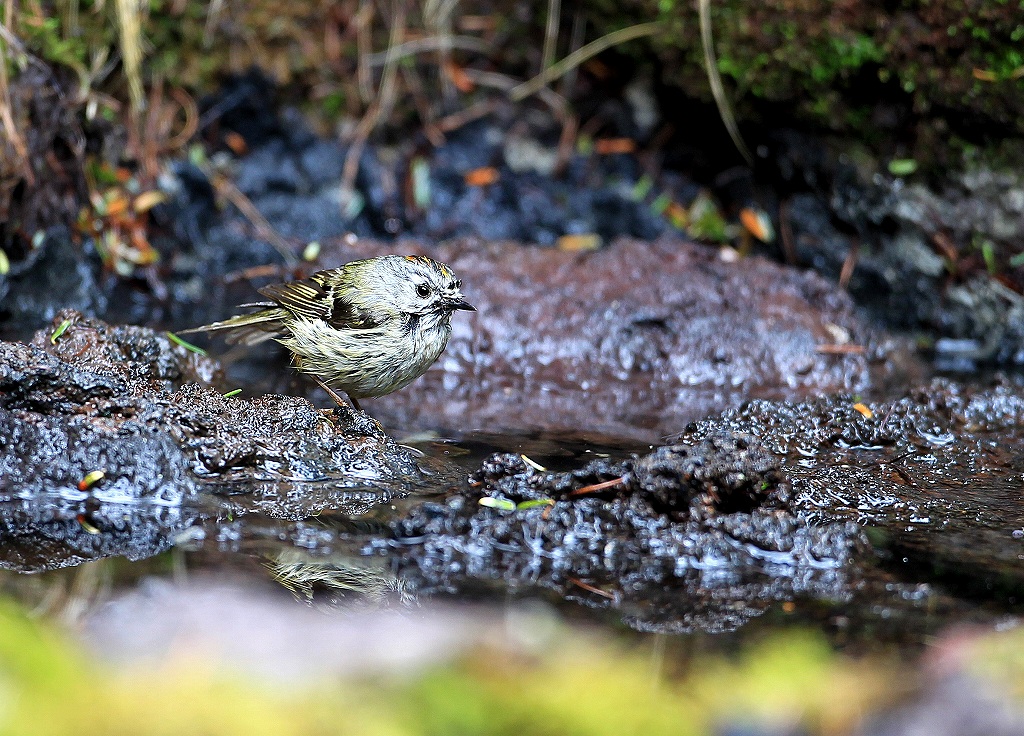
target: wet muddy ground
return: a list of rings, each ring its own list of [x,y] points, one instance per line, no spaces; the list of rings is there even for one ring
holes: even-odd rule
[[[629,156],[572,162],[567,177],[548,187],[533,166],[500,168],[500,186],[469,187],[464,171],[518,158],[489,121],[455,134],[432,158],[434,208],[411,212],[395,173],[368,153],[357,182],[366,200],[352,219],[339,218],[338,179],[346,151],[283,116],[269,132],[251,133],[251,153],[228,164],[233,179],[298,255],[306,241],[320,241],[308,259],[284,259],[235,208],[219,207],[206,173],[179,161],[165,171],[169,201],[154,211],[163,265],[125,279],[100,268],[90,245],[55,227],[0,282],[0,562],[11,590],[36,573],[130,560],[86,624],[89,637],[113,657],[153,650],[178,611],[203,610],[189,625],[203,631],[227,609],[218,589],[282,590],[315,608],[409,608],[425,601],[548,601],[569,616],[661,634],[719,634],[725,643],[796,622],[813,625],[851,653],[890,647],[916,654],[950,624],[1007,627],[1018,619],[1024,587],[1024,381],[1012,374],[981,377],[978,366],[1020,364],[1019,297],[993,280],[969,279],[936,289],[948,276],[929,254],[925,191],[901,197],[894,182],[852,183],[837,175],[817,195],[795,194],[788,205],[795,253],[817,272],[684,240],[634,194],[641,171]],[[213,341],[207,358],[164,333],[223,317],[263,285],[362,257],[394,252],[427,253],[453,266],[478,314],[456,316],[449,349],[425,376],[403,391],[365,403],[365,412],[339,406],[290,371],[283,351],[271,345],[245,354]],[[859,242],[848,221],[893,247],[865,248],[846,290],[835,285]],[[551,247],[562,235],[599,234],[598,250]],[[947,230],[972,214],[956,207],[938,207]],[[1012,196],[986,226],[1016,217]],[[771,155],[797,165],[802,160],[782,143]],[[938,366],[958,369],[958,379],[932,378]],[[669,177],[679,197],[695,185]]]
[[[567,470],[549,470],[543,441],[523,452],[458,457],[459,443],[427,442],[429,454],[395,443],[368,414],[343,407],[319,409],[301,397],[222,397],[218,364],[147,328],[117,327],[67,311],[28,344],[1,343],[0,402],[3,567],[30,573],[117,555],[137,561],[176,548],[213,554],[244,552],[274,559],[276,577],[311,600],[400,592],[407,597],[536,591],[597,609],[611,609],[634,629],[659,632],[731,631],[784,601],[825,607],[845,627],[891,628],[890,637],[914,641],[946,616],[982,620],[1016,611],[1022,584],[1019,561],[1024,553],[1024,506],[1020,494],[1024,386],[1007,378],[986,389],[937,380],[883,401],[844,393],[804,401],[756,400],[691,424],[664,444],[631,454],[622,447],[585,462],[596,446],[554,460]]]

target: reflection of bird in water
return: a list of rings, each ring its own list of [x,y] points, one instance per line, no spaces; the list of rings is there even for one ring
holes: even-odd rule
[[[416,598],[407,588],[403,580],[392,573],[383,562],[375,565],[368,559],[351,556],[315,560],[299,551],[287,550],[278,554],[276,558],[265,563],[275,580],[293,593],[297,599],[326,608],[333,608],[345,604],[365,603],[377,606],[395,602],[402,606],[416,603]]]
[[[424,373],[445,348],[451,333],[450,319],[455,310],[476,310],[461,296],[461,282],[448,266],[423,256],[391,256],[353,261],[339,268],[321,271],[305,279],[268,286],[258,291],[270,301],[243,305],[261,309],[201,327],[180,331],[184,334],[202,331],[228,331],[228,341],[251,345],[273,339],[291,350],[297,368],[315,379],[339,403],[343,403],[334,389],[346,392],[355,404],[359,398],[382,396],[403,387]]]

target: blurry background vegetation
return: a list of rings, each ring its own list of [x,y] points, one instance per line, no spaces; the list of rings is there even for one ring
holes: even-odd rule
[[[333,682],[282,689],[184,657],[152,667],[133,666],[116,672],[110,665],[91,660],[83,650],[51,627],[32,620],[9,599],[0,604],[0,733],[24,736],[66,734],[271,734],[620,734],[705,734],[717,725],[748,722],[764,727],[802,725],[810,735],[848,733],[867,709],[892,704],[907,691],[899,665],[874,659],[855,661],[834,654],[824,641],[798,632],[778,636],[728,658],[703,658],[685,672],[660,672],[649,651],[634,651],[602,634],[561,631],[556,645],[538,656],[485,646],[458,661],[414,675],[384,680]],[[1004,674],[1024,675],[1024,664],[1018,655]]]
[[[0,221],[17,222],[21,246],[0,226],[0,242],[12,261],[40,229],[73,219],[96,186],[84,172],[87,158],[140,167],[139,188],[153,184],[160,157],[176,154],[217,116],[203,116],[200,101],[228,76],[259,68],[275,80],[280,98],[267,103],[297,105],[321,134],[339,134],[356,148],[345,171],[346,187],[354,178],[359,149],[371,138],[423,134],[432,146],[441,143],[445,132],[493,110],[497,100],[544,105],[563,125],[563,151],[585,127],[594,100],[626,93],[631,80],[644,79],[661,102],[663,125],[638,144],[656,150],[667,130],[698,150],[731,148],[712,104],[712,80],[723,79],[722,118],[736,117],[741,134],[796,126],[823,134],[849,136],[882,160],[908,161],[920,169],[963,166],[963,153],[982,150],[997,167],[1024,163],[1024,0],[854,0],[820,3],[807,0],[719,1],[638,0],[582,3],[460,0],[301,0],[289,3],[164,0],[5,0],[0,18],[0,130]],[[698,3],[713,50],[714,71],[708,74]],[[64,191],[46,192],[43,182],[61,181]]]
[[[303,0],[291,3],[164,0],[6,0],[3,14],[6,85],[35,59],[75,72],[75,100],[94,105],[92,112],[111,116],[130,104],[140,111],[154,87],[186,90],[191,96],[212,90],[224,76],[257,66],[272,75],[292,101],[301,101],[305,111],[329,125],[342,116],[358,117],[375,104],[384,104],[399,123],[416,114],[425,124],[478,85],[496,83],[479,73],[496,73],[521,83],[596,38],[656,20],[660,30],[620,47],[624,69],[592,67],[592,73],[622,80],[637,62],[652,68],[660,86],[677,89],[691,100],[711,100],[694,2],[671,0],[570,3],[378,0]],[[756,3],[728,0],[709,4],[718,71],[725,77],[741,123],[778,115],[830,130],[862,134],[899,128],[903,136],[957,134],[971,138],[994,131],[1024,135],[1024,4],[1019,0],[926,0],[821,2],[778,0]],[[884,111],[901,113],[901,120],[886,120]]]

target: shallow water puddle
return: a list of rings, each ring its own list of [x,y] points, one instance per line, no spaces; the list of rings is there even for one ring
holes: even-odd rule
[[[132,648],[128,642],[156,636],[177,606],[210,605],[195,616],[216,618],[254,596],[290,622],[288,600],[323,610],[409,609],[428,601],[545,601],[603,622],[623,621],[635,630],[670,633],[735,631],[769,614],[755,629],[803,622],[819,626],[849,646],[873,647],[886,639],[916,648],[945,621],[992,621],[1017,609],[1014,590],[977,599],[978,590],[958,585],[957,561],[969,572],[993,558],[1010,560],[1013,535],[997,549],[988,549],[1000,532],[980,540],[974,521],[1007,500],[1004,487],[972,486],[968,534],[940,537],[953,551],[935,554],[925,510],[886,502],[866,511],[863,501],[831,505],[830,520],[799,529],[792,518],[738,516],[724,536],[668,522],[672,514],[651,517],[631,500],[588,499],[507,509],[481,507],[475,499],[439,487],[405,488],[322,489],[307,483],[294,495],[204,494],[176,506],[149,503],[105,504],[96,500],[84,515],[77,500],[52,497],[7,502],[0,509],[4,522],[3,567],[42,575],[4,577],[5,589],[39,607],[70,579],[95,575],[103,585],[72,583],[66,594],[92,636],[113,652]],[[628,456],[623,447],[597,447],[545,438],[483,435],[450,440],[408,437],[427,456],[456,463],[469,473],[495,451],[504,451],[505,462],[525,461],[513,470],[527,478],[592,461],[611,464]],[[801,477],[796,463],[794,484],[809,509],[822,500],[811,495],[830,474]],[[874,557],[858,532],[835,519],[845,515],[872,524],[867,536],[883,554]],[[836,473],[855,473],[852,462],[832,467]],[[79,573],[51,569],[84,564]],[[887,523],[885,514],[898,514],[898,524]],[[117,622],[127,616],[134,623],[126,628]]]

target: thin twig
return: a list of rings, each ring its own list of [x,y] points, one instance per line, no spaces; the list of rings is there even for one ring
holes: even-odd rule
[[[797,254],[790,215],[791,205],[791,200],[787,198],[780,206],[779,213],[780,234],[785,258],[788,265],[796,265],[797,261]]]
[[[219,21],[224,5],[224,0],[211,0],[207,11],[207,15],[203,30],[202,45],[203,49],[208,49],[212,46],[214,33]]]
[[[424,133],[433,146],[438,147],[444,144],[444,136],[434,121],[433,112],[423,85],[415,69],[403,66],[401,69],[402,77],[412,96],[414,104],[422,121]]]
[[[181,130],[167,141],[165,145],[166,150],[174,151],[184,146],[198,130],[199,118],[198,107],[193,97],[181,88],[176,87],[171,89],[171,94],[181,106],[185,116],[185,120]]]
[[[141,140],[137,141],[139,145],[138,151],[143,169],[151,180],[156,178],[159,166],[158,159],[158,147],[160,136],[158,132],[159,114],[163,99],[163,88],[164,82],[162,76],[158,76],[151,84],[149,99],[144,124],[140,132]],[[133,116],[132,124],[138,123],[138,118]]]
[[[4,40],[0,40],[0,72],[0,119],[7,134],[8,139],[15,150],[18,165],[29,187],[35,187],[35,178],[31,166],[26,142],[14,122],[12,105],[6,61],[7,55],[7,45]],[[13,3],[8,2],[8,8]]]
[[[0,36],[6,45],[16,50],[19,55],[24,57],[31,64],[47,74],[50,79],[55,79],[52,72],[47,64],[30,52],[24,44],[7,25],[0,25]],[[5,7],[11,8],[14,3],[8,2]]]
[[[402,0],[395,0],[391,31],[389,39],[389,56],[384,67],[377,97],[358,124],[344,162],[342,174],[341,205],[343,211],[347,210],[354,192],[354,184],[363,150],[370,135],[377,125],[389,112],[394,100],[395,82],[397,71],[397,57],[393,56],[390,52],[401,45],[405,30],[406,5]]]
[[[740,134],[719,73],[713,46],[712,29],[710,13],[710,0],[698,0],[701,37],[705,61],[706,71],[713,96],[721,118],[737,149],[751,167],[755,161]]]
[[[139,5],[131,0],[115,0],[121,51],[125,75],[128,81],[132,112],[136,119],[145,105],[145,98],[142,83],[142,34]]]
[[[542,57],[540,70],[542,73],[553,64],[557,41],[557,34],[560,21],[560,0],[549,0],[544,42],[542,53]]]
[[[579,579],[574,577],[567,578],[570,582],[587,591],[611,600],[615,600],[615,595],[595,586],[586,583]]]
[[[858,258],[859,243],[855,240],[851,245],[841,270],[838,284],[840,288],[844,290],[848,287],[856,266]]]
[[[221,175],[215,175],[208,171],[205,171],[216,191],[235,206],[253,225],[258,236],[272,245],[290,267],[300,262],[293,252],[293,248],[273,227],[252,202],[237,188],[233,182]]]
[[[370,67],[382,66],[390,59],[400,60],[423,53],[444,50],[453,48],[482,53],[486,53],[492,50],[491,46],[483,40],[467,36],[452,36],[447,39],[436,35],[408,41],[395,48],[369,54],[363,61]]]
[[[621,476],[616,478],[606,481],[581,487],[570,492],[566,495],[571,497],[590,494],[602,491],[619,485],[625,482],[625,476]]]
[[[585,39],[586,23],[585,17],[578,7],[574,14],[569,46],[570,53],[574,53],[582,47]],[[574,88],[577,75],[577,67],[567,71],[561,80],[560,91],[563,93]]]
[[[446,104],[453,102],[457,97],[457,89],[452,78],[442,71],[449,68],[453,63],[452,58],[453,40],[453,19],[459,0],[426,0],[424,4],[423,18],[425,28],[442,42],[437,51],[436,58],[436,69],[440,72],[438,76],[441,85],[442,99]]]
[[[614,31],[584,46],[577,51],[570,54],[560,61],[543,70],[539,75],[513,88],[509,94],[510,99],[517,102],[539,91],[552,81],[594,56],[613,46],[642,37],[655,34],[662,28],[660,22],[651,22]]]
[[[370,66],[366,61],[370,55],[371,38],[370,25],[374,11],[371,0],[360,0],[359,7],[354,19],[354,23],[356,30],[357,52],[357,77],[360,96],[364,103],[369,103],[372,96],[372,82],[370,74]]]
[[[496,110],[498,106],[497,100],[481,100],[468,107],[446,116],[437,121],[437,128],[444,133],[448,133],[458,129],[472,121],[490,114]]]
[[[572,151],[572,145],[575,139],[578,128],[578,123],[575,117],[570,111],[570,107],[567,100],[559,94],[547,87],[536,90],[537,97],[550,108],[562,124],[563,128],[559,143],[557,160],[555,170],[559,171],[563,170]],[[497,72],[487,72],[465,68],[464,72],[468,78],[476,84],[505,91],[513,90],[515,86],[515,80],[508,76]]]
[[[823,344],[816,346],[815,351],[820,354],[835,355],[851,355],[864,354],[866,351],[866,346],[857,344]]]
[[[579,126],[578,118],[566,108],[565,116],[563,120],[563,125],[557,149],[557,154],[556,161],[553,172],[556,176],[561,176],[564,172],[568,164],[574,150]]]
[[[233,283],[243,280],[252,280],[258,278],[269,277],[282,278],[291,272],[279,264],[263,264],[229,272],[223,276],[224,283]]]

